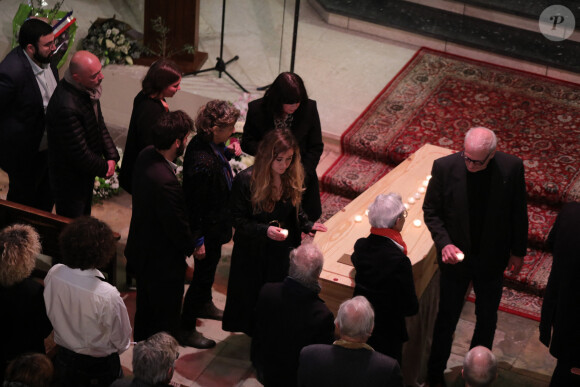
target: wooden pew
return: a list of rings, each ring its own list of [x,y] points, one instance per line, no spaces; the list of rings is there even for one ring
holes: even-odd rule
[[[13,224],[27,224],[33,226],[40,235],[42,247],[42,254],[51,258],[53,265],[62,261],[58,239],[62,229],[74,220],[72,219],[41,210],[28,206],[5,200],[0,199],[0,229]],[[101,270],[107,274],[107,281],[116,287],[117,280],[116,276],[117,256],[116,251],[114,256],[107,267]],[[44,279],[47,269],[37,265],[34,275]],[[114,233],[115,240],[118,241],[120,237],[119,233]]]

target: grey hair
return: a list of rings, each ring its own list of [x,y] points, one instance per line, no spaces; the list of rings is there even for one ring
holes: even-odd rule
[[[392,228],[405,209],[400,195],[396,193],[390,193],[388,194],[381,194],[377,196],[375,200],[370,206],[368,210],[369,223],[372,227],[383,228]]]
[[[164,332],[160,332],[151,336],[146,340],[138,342],[135,346],[133,352],[132,366],[135,377],[149,384],[154,385],[161,383],[168,383],[171,375],[168,371],[173,368],[175,361],[179,355],[178,348],[178,342],[170,335]]]
[[[478,150],[485,150],[490,153],[496,150],[497,144],[497,138],[495,134],[492,130],[484,127],[473,127],[466,132],[464,142],[465,144],[470,143],[472,147]]]
[[[318,284],[318,279],[321,272],[324,260],[322,253],[316,245],[312,243],[305,243],[290,252],[289,276],[308,287]]]
[[[20,224],[16,224],[5,228],[0,231],[0,286],[9,287],[21,282],[32,273],[36,263],[36,258],[41,250],[41,244],[39,235],[34,228],[29,225]]]
[[[495,355],[487,348],[482,346],[478,346],[471,349],[464,358],[463,367],[463,375],[467,384],[472,387],[482,387],[489,386],[494,381],[497,374],[497,361]]]
[[[345,301],[340,305],[335,322],[339,329],[341,336],[346,336],[366,341],[372,333],[374,326],[374,311],[368,300],[363,296],[357,296],[349,300]]]

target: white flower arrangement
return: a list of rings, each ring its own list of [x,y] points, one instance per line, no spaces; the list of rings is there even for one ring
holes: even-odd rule
[[[133,58],[139,58],[143,52],[144,48],[138,43],[139,33],[134,30],[127,24],[114,18],[108,19],[98,19],[93,23],[89,29],[87,37],[81,43],[82,48],[91,52],[96,55],[100,59],[103,66],[110,64],[124,64],[133,65]]]

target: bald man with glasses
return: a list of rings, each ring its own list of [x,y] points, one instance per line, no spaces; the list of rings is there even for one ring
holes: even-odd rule
[[[445,386],[443,376],[450,353],[455,329],[460,316],[468,286],[472,281],[476,297],[476,324],[470,348],[480,345],[491,349],[497,322],[497,312],[502,295],[503,273],[506,267],[516,275],[521,269],[526,249],[528,225],[523,161],[517,157],[496,150],[497,139],[493,131],[482,127],[474,127],[466,133],[463,151],[435,160],[423,207],[425,222],[430,231],[438,252],[438,261],[441,273],[439,309],[435,325],[430,359],[428,365],[428,380],[430,386]]]

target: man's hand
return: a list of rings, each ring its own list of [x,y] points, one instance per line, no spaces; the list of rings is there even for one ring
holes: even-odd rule
[[[457,254],[463,254],[463,252],[454,245],[452,244],[447,244],[442,250],[442,262],[446,264],[456,264],[462,260],[458,259]]]
[[[231,142],[229,146],[227,148],[234,152],[235,156],[239,156],[242,154],[242,150],[239,142],[235,141],[236,142]]]
[[[108,165],[108,169],[107,173],[105,177],[108,178],[114,175],[116,164],[117,164],[115,160],[107,160]]]
[[[519,257],[517,256],[511,255],[508,262],[507,269],[514,275],[518,275],[521,270],[523,266],[523,261],[524,263],[523,257]]]
[[[201,244],[198,248],[194,250],[194,258],[201,260],[205,258],[206,254],[205,248],[205,244]]]

